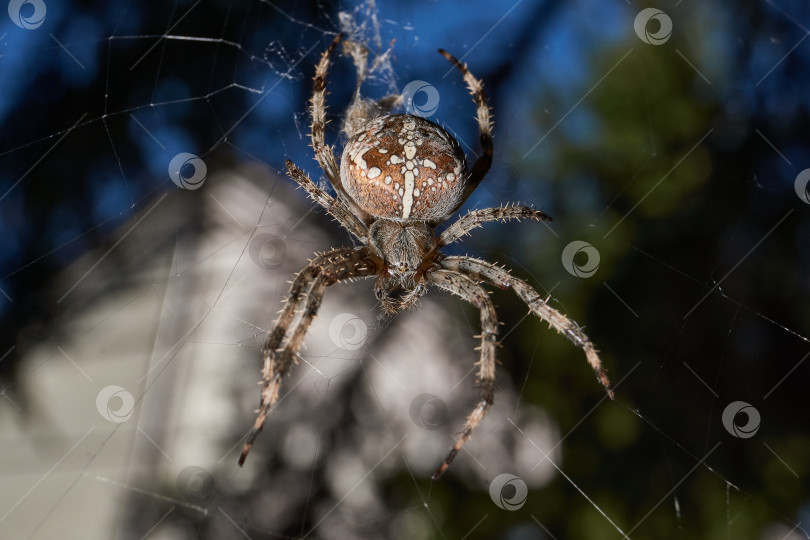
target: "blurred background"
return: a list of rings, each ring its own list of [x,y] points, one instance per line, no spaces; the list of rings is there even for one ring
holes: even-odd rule
[[[64,2],[11,0],[0,22],[0,530],[2,538],[163,539],[186,538],[497,538],[501,539],[716,538],[798,539],[810,537],[810,438],[806,388],[810,369],[810,139],[807,135],[810,103],[810,4],[789,0],[743,2],[730,8],[720,2],[544,1],[301,2],[287,1]],[[581,326],[595,342],[616,389],[616,401],[607,399],[580,351],[539,321],[507,290],[492,293],[502,324],[496,404],[442,480],[430,480],[476,400],[474,368],[478,313],[457,299],[433,290],[417,309],[388,320],[374,304],[371,281],[332,286],[279,402],[243,469],[235,464],[258,403],[259,349],[287,292],[289,279],[316,251],[353,242],[280,171],[289,158],[323,183],[309,143],[308,100],[317,58],[339,32],[367,45],[374,68],[361,91],[372,98],[409,91],[411,111],[441,124],[458,138],[471,161],[480,151],[473,103],[460,76],[435,50],[444,47],[485,83],[494,114],[495,162],[464,210],[514,202],[533,204],[555,218],[552,223],[489,224],[447,251],[504,263]],[[356,88],[352,59],[337,53],[328,76],[328,142],[342,149],[341,114]]]

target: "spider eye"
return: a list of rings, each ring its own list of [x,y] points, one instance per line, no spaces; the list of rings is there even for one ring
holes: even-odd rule
[[[430,220],[443,217],[454,210],[462,199],[466,186],[467,174],[464,154],[455,139],[441,127],[423,118],[409,115],[389,115],[376,118],[351,138],[344,149],[341,165],[341,178],[345,190],[363,210],[377,217],[401,219]]]

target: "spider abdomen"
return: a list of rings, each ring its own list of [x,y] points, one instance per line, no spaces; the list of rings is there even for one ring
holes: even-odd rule
[[[433,221],[441,219],[454,211],[463,199],[467,180],[464,154],[455,139],[441,127],[421,117],[399,114],[378,117],[353,136],[345,146],[341,162],[341,179],[345,190],[360,207],[373,216],[392,219]]]

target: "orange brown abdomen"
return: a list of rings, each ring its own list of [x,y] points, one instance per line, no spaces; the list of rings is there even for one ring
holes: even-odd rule
[[[345,146],[341,163],[341,179],[345,190],[360,207],[373,216],[398,220],[438,220],[453,212],[463,199],[467,178],[464,154],[452,136],[436,124],[418,116],[400,114],[379,117],[371,121],[364,129],[353,136]]]

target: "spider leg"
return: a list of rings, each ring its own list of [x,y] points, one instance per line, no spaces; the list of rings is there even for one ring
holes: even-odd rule
[[[476,114],[479,128],[480,138],[483,153],[476,161],[471,169],[464,195],[457,208],[461,206],[480,183],[490,169],[493,157],[492,124],[491,113],[482,82],[470,73],[467,67],[443,49],[439,49],[439,53],[451,62],[463,75],[464,80],[477,106]]]
[[[279,387],[283,376],[290,367],[277,362],[278,350],[289,326],[293,321],[296,311],[307,295],[319,271],[319,267],[314,264],[310,264],[299,273],[293,283],[285,306],[273,330],[262,348],[263,359],[261,400],[257,418],[244,446],[238,462],[242,467],[252,444],[262,428],[271,405],[277,400]]]
[[[353,249],[349,248],[341,248],[323,254],[315,258],[298,274],[291,287],[288,301],[262,349],[263,358],[261,402],[254,425],[249,433],[238,462],[242,466],[258,433],[262,430],[268,413],[277,400],[282,379],[289,370],[302,343],[306,333],[320,306],[326,287],[337,282],[374,275],[381,266],[381,262],[369,254],[368,248]],[[303,312],[284,348],[280,348],[284,337],[298,310],[303,304]]]
[[[584,351],[588,362],[593,369],[598,379],[610,398],[614,400],[614,393],[595,347],[576,322],[569,319],[557,310],[553,308],[530,286],[524,281],[514,277],[504,268],[482,260],[468,257],[447,257],[441,263],[442,267],[503,288],[511,288],[528,306],[533,314],[547,322],[570,341]]]
[[[339,34],[322,54],[316,67],[313,83],[313,93],[310,103],[310,110],[312,119],[311,130],[311,143],[317,160],[339,197],[353,212],[357,216],[367,224],[370,220],[370,216],[356,205],[346,193],[341,180],[339,167],[331,146],[326,145],[325,140],[326,110],[326,103],[325,99],[326,91],[325,79],[329,66],[332,53],[343,38],[343,34]]]
[[[322,54],[320,60],[316,66],[313,84],[313,94],[310,101],[310,110],[312,119],[311,130],[311,142],[315,153],[316,159],[337,191],[344,192],[340,183],[339,169],[331,147],[325,144],[326,107],[325,100],[325,78],[328,71],[331,55],[343,37],[343,34],[339,34]]]
[[[495,379],[495,349],[498,332],[498,324],[497,315],[493,304],[486,291],[471,278],[457,271],[446,269],[434,271],[428,274],[428,280],[439,287],[459,296],[479,309],[482,327],[478,378],[481,394],[480,400],[467,419],[460,435],[442,464],[433,475],[433,479],[438,479],[444,472],[470,437],[472,431],[481,421],[494,401]]]
[[[448,245],[456,241],[474,229],[482,226],[482,223],[490,221],[504,221],[525,218],[540,221],[551,221],[552,218],[540,211],[528,206],[519,206],[515,205],[475,210],[469,212],[457,220],[440,234],[436,244],[437,248]]]
[[[391,47],[384,53],[378,56],[370,68],[368,63],[369,51],[364,43],[349,39],[343,42],[344,53],[352,58],[356,73],[356,87],[352,101],[344,112],[344,119],[342,127],[343,133],[349,138],[363,129],[370,120],[382,115],[389,114],[392,109],[401,105],[403,99],[401,94],[388,95],[376,101],[361,95],[361,88],[368,75],[378,69],[388,59],[391,52]]]
[[[295,165],[292,161],[286,160],[286,166],[289,174],[309,195],[313,200],[319,204],[331,215],[346,229],[358,239],[362,243],[367,243],[367,228],[352,212],[350,208],[340,199],[336,199],[315,185],[306,173]]]
[[[389,64],[394,42],[393,40],[385,52],[376,55],[374,60],[369,66],[369,50],[364,40],[357,41],[351,38],[343,41],[343,53],[352,59],[356,74],[356,89],[351,103],[344,113],[344,122],[342,130],[346,136],[350,138],[359,131],[371,120],[381,115],[390,113],[392,109],[401,105],[403,100],[402,95],[398,93],[385,96],[376,101],[361,96],[361,87],[369,75],[377,71],[385,72]]]

